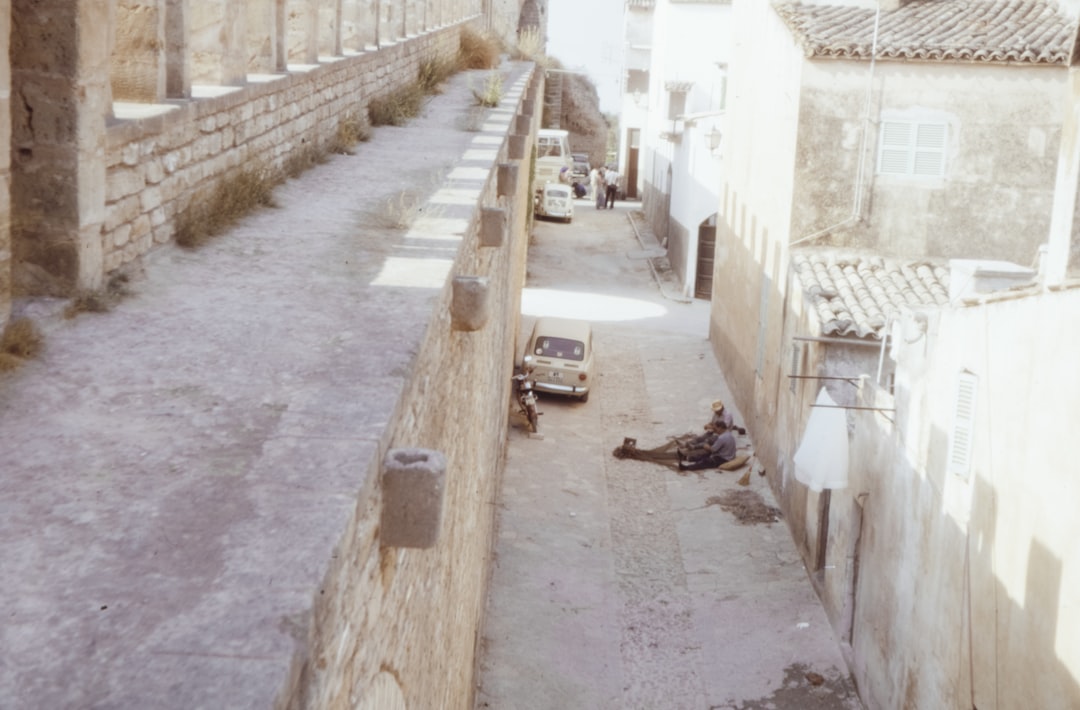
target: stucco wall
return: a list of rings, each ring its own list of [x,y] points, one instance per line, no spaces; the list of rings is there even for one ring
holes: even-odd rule
[[[796,365],[808,374],[841,374],[840,366],[875,373],[864,354],[825,359],[822,346],[809,346],[793,358],[791,334],[814,331],[797,294],[786,289],[789,246],[834,226],[843,243],[906,256],[948,254],[1008,259],[1027,265],[1048,232],[1065,72],[1022,68],[878,66],[875,86],[887,88],[888,107],[875,92],[871,117],[936,103],[950,116],[950,173],[937,185],[912,186],[874,177],[874,163],[867,164],[866,230],[847,229],[854,202],[853,177],[858,171],[860,94],[865,101],[868,67],[805,60],[767,6],[735,0],[733,21],[739,25],[732,68],[710,338],[785,514],[840,640],[845,641],[862,696],[870,708],[1072,707],[1080,704],[1080,657],[1074,635],[1080,588],[1074,507],[1077,485],[1067,448],[1080,381],[1066,359],[1078,344],[1059,325],[1077,319],[1076,292],[1052,292],[951,310],[931,318],[926,336],[915,319],[899,326],[895,396],[864,380],[853,403],[887,411],[853,410],[848,416],[851,450],[848,488],[816,494],[794,481],[790,465],[819,383],[789,383],[783,377]],[[979,376],[974,465],[967,481],[945,471],[957,375],[963,369]]]
[[[796,286],[795,278],[789,275],[789,300],[787,305],[779,364],[782,369],[781,379],[778,385],[777,412],[771,431],[775,446],[775,473],[770,479],[794,540],[817,583],[827,582],[823,576],[826,549],[820,537],[822,518],[833,508],[833,519],[845,520],[842,501],[824,492],[813,492],[795,479],[792,461],[801,444],[819,392],[823,387],[839,405],[858,405],[860,398],[860,377],[869,377],[871,382],[875,380],[881,354],[880,343],[845,344],[796,338],[816,337],[822,330],[816,311],[805,307],[803,293]],[[887,353],[883,363],[883,382],[887,383],[892,361]],[[843,603],[843,595],[836,596]]]
[[[805,62],[799,115],[792,239],[798,239],[841,224],[831,241],[901,256],[935,256],[1003,259],[1030,266],[1039,245],[1047,241],[1064,107],[1066,71],[1061,67],[925,64],[914,66],[890,62],[868,63],[818,60]],[[938,179],[878,175],[876,160],[882,120],[933,120],[948,124],[945,177]],[[856,226],[844,223],[852,214],[857,202],[864,220]],[[855,190],[859,173],[865,176],[859,196]]]
[[[905,256],[946,255],[1006,259],[1028,266],[1048,234],[1066,76],[1063,70],[1048,68],[876,64],[868,125],[862,125],[871,71],[866,64],[806,59],[770,6],[735,0],[732,21],[741,30],[734,36],[724,150],[724,184],[720,205],[710,338],[741,410],[752,423],[757,451],[768,469],[780,475],[788,445],[777,437],[775,424],[786,362],[780,327],[785,312],[788,254],[799,245],[831,243]],[[946,178],[935,183],[911,184],[874,175],[879,118],[932,109],[948,117],[950,138]],[[866,157],[860,210],[865,220],[853,228],[854,184],[862,156]]]
[[[332,142],[344,118],[365,116],[369,100],[415,78],[421,62],[434,57],[452,58],[457,51],[460,25],[454,25],[370,53],[336,59],[306,71],[276,76],[221,95],[185,102],[154,117],[122,121],[108,128],[105,222],[102,228],[105,273],[111,272],[174,237],[179,218],[190,203],[214,189],[239,170],[265,168],[282,173],[290,159],[302,158],[305,151],[314,153]]]
[[[787,252],[793,200],[801,54],[771,8],[761,3],[736,0],[732,7],[732,23],[741,29],[734,35],[728,94],[730,101],[725,128],[724,181],[720,195],[710,328],[712,346],[754,439],[756,452],[770,472],[776,473],[775,396],[783,375],[781,332],[787,276]]]
[[[1078,491],[1073,458],[1065,443],[1075,428],[1074,404],[1080,394],[1080,376],[1071,368],[1061,368],[1062,356],[1080,346],[1077,334],[1058,328],[1059,319],[1080,317],[1080,289],[1035,294],[932,314],[927,334],[911,318],[898,326],[896,398],[865,383],[860,404],[896,408],[894,423],[877,412],[852,413],[850,486],[831,494],[828,551],[823,577],[823,599],[840,636],[851,639],[856,678],[868,707],[1072,707],[1080,705],[1080,644],[1071,632],[1080,622],[1080,560],[1074,542],[1080,530],[1074,511]],[[954,420],[953,396],[960,371],[976,376],[973,456],[967,477],[947,471],[949,443]]]

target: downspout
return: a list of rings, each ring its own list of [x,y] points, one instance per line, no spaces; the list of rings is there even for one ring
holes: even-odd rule
[[[881,6],[879,2],[875,15],[868,80],[868,85],[864,110],[862,135],[860,140],[858,168],[855,179],[852,212],[849,216],[839,222],[789,243],[789,247],[818,238],[841,227],[857,222],[861,218],[862,196],[861,187],[865,174],[866,150],[873,92],[873,83],[876,60],[876,51],[879,33]]]

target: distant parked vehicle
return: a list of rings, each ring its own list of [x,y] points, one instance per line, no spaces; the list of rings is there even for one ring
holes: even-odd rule
[[[574,196],[571,185],[549,182],[540,187],[535,198],[534,211],[535,216],[557,219],[570,223],[572,219],[574,210]]]
[[[573,165],[572,172],[573,176],[578,178],[587,179],[591,171],[591,165],[588,158],[588,154],[582,153],[572,153]]]
[[[587,321],[549,317],[540,317],[536,321],[524,354],[531,359],[534,388],[538,391],[559,394],[577,398],[582,402],[588,401],[593,377],[594,364],[591,326]]]
[[[537,136],[535,173],[534,178],[536,186],[541,186],[547,182],[559,182],[564,167],[571,171],[573,165],[568,140],[569,131],[561,129],[540,129]]]

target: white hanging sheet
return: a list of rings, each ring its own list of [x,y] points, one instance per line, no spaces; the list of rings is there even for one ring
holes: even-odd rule
[[[815,492],[825,489],[842,489],[848,485],[848,438],[846,412],[843,408],[812,407],[801,443],[794,457],[795,478]],[[815,402],[819,405],[837,405],[823,386]]]

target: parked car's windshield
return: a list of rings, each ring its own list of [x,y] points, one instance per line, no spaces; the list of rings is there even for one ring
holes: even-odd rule
[[[564,338],[541,336],[535,340],[535,355],[570,360],[582,361],[584,357],[584,344],[580,341]]]

